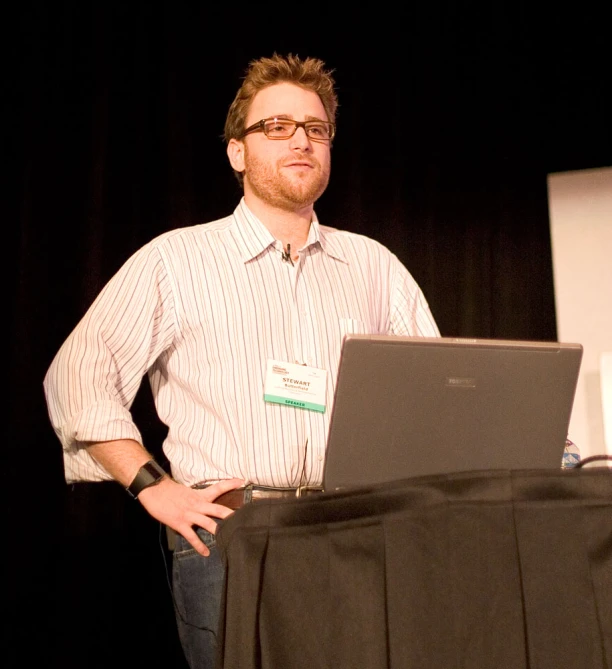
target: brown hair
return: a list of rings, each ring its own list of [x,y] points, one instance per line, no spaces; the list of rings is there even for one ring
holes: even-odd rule
[[[224,129],[224,137],[227,144],[232,138],[238,138],[246,128],[246,119],[253,99],[260,90],[275,84],[285,82],[291,83],[318,94],[327,114],[328,120],[335,123],[338,102],[331,70],[326,70],[325,63],[321,60],[309,57],[302,59],[291,54],[285,57],[274,54],[271,58],[264,57],[250,62],[242,84],[229,108]]]

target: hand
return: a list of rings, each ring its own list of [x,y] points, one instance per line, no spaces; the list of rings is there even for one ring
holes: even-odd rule
[[[181,534],[193,547],[197,552],[206,557],[211,553],[208,548],[199,538],[194,527],[201,527],[213,534],[216,532],[217,524],[215,518],[224,519],[234,512],[223,505],[213,503],[215,499],[224,493],[244,485],[244,481],[237,479],[231,479],[222,481],[203,489],[193,489],[177,482],[166,476],[159,484],[145,489],[139,494],[138,499],[148,512],[155,518]]]

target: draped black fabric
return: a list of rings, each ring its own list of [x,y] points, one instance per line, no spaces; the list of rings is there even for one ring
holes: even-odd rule
[[[471,472],[406,480],[369,488],[287,501],[262,501],[243,507],[222,524],[216,536],[228,569],[221,621],[219,666],[225,669],[355,669],[612,669],[612,472],[605,466],[592,469]]]

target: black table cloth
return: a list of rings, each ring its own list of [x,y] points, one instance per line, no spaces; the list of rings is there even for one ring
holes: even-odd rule
[[[577,470],[486,471],[424,477],[295,500],[260,501],[243,507],[220,524],[216,538],[227,568],[219,631],[219,666],[225,669],[358,669],[612,669],[612,472],[607,466]]]

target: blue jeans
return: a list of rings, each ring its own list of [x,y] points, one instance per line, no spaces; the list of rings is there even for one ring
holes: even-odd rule
[[[214,535],[200,528],[197,535],[210,548],[210,556],[202,557],[183,537],[177,534],[173,558],[172,574],[176,616],[180,641],[187,660],[191,669],[213,669],[216,665],[218,623],[224,579],[224,568],[216,544]]]

